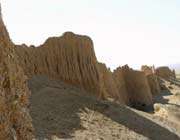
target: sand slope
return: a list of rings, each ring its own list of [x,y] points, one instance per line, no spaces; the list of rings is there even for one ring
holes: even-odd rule
[[[29,86],[32,92],[31,100],[31,108],[30,112],[33,119],[33,123],[36,130],[36,136],[38,140],[42,140],[47,139],[51,140],[60,139],[90,140],[115,140],[119,139],[126,140],[145,140],[149,139],[158,140],[179,140],[178,134],[178,130],[172,128],[176,125],[172,122],[167,121],[166,119],[161,117],[155,116],[123,106],[118,105],[107,101],[102,101],[98,100],[93,97],[87,95],[84,91],[59,81],[51,81],[44,77],[40,76],[38,77],[33,77],[29,82]]]

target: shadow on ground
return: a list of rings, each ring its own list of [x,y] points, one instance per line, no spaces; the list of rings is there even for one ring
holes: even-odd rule
[[[33,119],[33,124],[36,130],[36,136],[43,138],[50,138],[51,135],[55,135],[60,138],[73,138],[73,135],[76,130],[82,130],[86,129],[81,126],[81,120],[78,114],[82,111],[85,111],[85,108],[99,112],[106,116],[112,120],[128,128],[133,131],[146,137],[153,140],[179,140],[180,138],[175,134],[171,132],[167,129],[144,117],[135,112],[129,108],[116,104],[108,102],[99,101],[92,97],[86,96],[87,93],[77,88],[71,87],[63,83],[62,84],[56,83],[51,83],[46,79],[41,79],[44,81],[43,85],[39,85],[43,88],[38,88],[38,90],[34,89],[33,84],[36,85],[38,79],[35,78],[29,82],[29,86],[32,91],[31,102],[31,108],[30,112]]]
[[[153,97],[154,103],[168,104],[169,99],[166,99],[163,97],[173,95],[169,89],[167,88],[166,90],[162,90],[161,94],[156,95]]]

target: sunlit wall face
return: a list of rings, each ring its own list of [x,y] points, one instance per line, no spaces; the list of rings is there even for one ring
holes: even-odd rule
[[[128,64],[137,69],[140,65],[145,64],[165,65],[180,62],[180,0],[150,0],[152,1],[141,0],[67,0],[1,0],[2,6],[3,16],[9,32],[13,41],[18,44],[22,43],[39,45],[45,41],[49,36],[59,36],[66,31],[72,31],[78,34],[85,34],[90,36],[93,40],[96,53],[98,60],[107,64],[112,69],[120,65]]]

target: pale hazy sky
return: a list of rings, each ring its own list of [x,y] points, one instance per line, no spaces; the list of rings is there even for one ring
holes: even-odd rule
[[[22,43],[40,45],[50,36],[60,36],[66,31],[71,31],[78,34],[82,34],[90,36],[93,40],[96,53],[98,60],[106,63],[109,67],[114,68],[120,65],[128,64],[133,67],[138,67],[143,64],[147,64],[164,65],[170,63],[180,63],[180,0],[0,0],[1,1],[4,20],[13,41],[18,44]]]

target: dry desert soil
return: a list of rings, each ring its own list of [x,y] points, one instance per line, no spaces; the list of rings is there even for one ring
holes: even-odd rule
[[[36,140],[64,140],[62,139],[73,140],[180,140],[180,94],[180,88],[176,85],[169,82],[165,82],[165,83],[169,90],[164,91],[161,95],[155,97],[155,112],[147,112],[139,111],[135,109],[108,101],[99,100],[94,97],[88,96],[87,92],[83,90],[64,83],[60,81],[50,80],[46,77],[42,76],[35,76],[29,80],[29,87],[32,93],[30,101],[31,103],[30,112],[33,120],[33,124],[35,128],[36,136]]]

